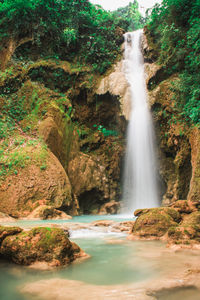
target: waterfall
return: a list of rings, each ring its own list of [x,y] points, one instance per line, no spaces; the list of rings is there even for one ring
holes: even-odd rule
[[[142,32],[139,30],[137,31],[125,34],[125,49],[124,68],[125,74],[130,86],[131,92],[131,109],[130,118],[127,131],[127,145],[125,161],[124,181],[123,188],[123,207],[122,209],[123,213],[127,213],[132,214],[135,209],[155,207],[159,206],[156,178],[156,169],[157,171],[154,144],[154,134],[150,112],[148,108],[147,99],[146,87],[144,75],[144,63],[140,45],[141,36]]]

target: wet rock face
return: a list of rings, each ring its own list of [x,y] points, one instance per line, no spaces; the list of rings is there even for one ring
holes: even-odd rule
[[[106,173],[105,167],[100,161],[85,154],[81,153],[69,162],[68,170],[69,178],[73,188],[73,192],[76,196],[79,202],[80,212],[87,214],[92,212],[94,213],[98,213],[100,208],[112,195],[110,193],[108,176],[107,178]]]
[[[76,259],[87,255],[74,243],[70,242],[65,233],[62,229],[52,228],[40,228],[38,227],[26,232],[24,231],[16,235],[16,231],[14,235],[8,236],[4,239],[1,245],[0,252],[1,256],[12,261],[17,264],[26,265],[30,265],[36,262],[43,262],[50,266],[58,266],[65,265],[70,263]]]
[[[112,72],[106,76],[101,80],[97,90],[96,93],[98,95],[102,98],[106,97],[105,96],[110,94],[113,98],[118,97],[121,105],[121,115],[125,117],[126,121],[127,119],[128,121],[131,107],[131,94],[129,85],[127,80],[126,79],[124,71],[123,60],[120,60],[114,67]]]
[[[108,210],[103,208],[104,204],[108,202],[117,201],[121,198],[120,184],[121,178],[121,165],[124,152],[124,136],[126,124],[125,118],[122,114],[122,109],[120,105],[120,100],[119,85],[116,80],[112,85],[112,89],[102,88],[107,80],[107,76],[101,80],[100,85],[93,95],[90,95],[86,89],[81,91],[71,100],[75,111],[73,118],[77,122],[82,125],[78,128],[79,138],[80,152],[75,153],[74,157],[70,159],[67,171],[71,184],[73,193],[79,206],[79,213],[100,213],[101,208],[106,213],[112,213],[117,212],[117,208]],[[114,70],[108,77],[113,76]]]
[[[196,202],[200,207],[200,131],[198,128],[194,128],[191,132],[190,135],[190,139],[189,137],[191,148],[191,155],[192,171],[192,175],[190,184],[190,188],[188,196],[188,200],[189,200],[195,203]]]
[[[43,204],[50,205],[56,208],[61,207],[65,207],[69,209],[72,207],[72,201],[71,186],[68,178],[63,168],[60,163],[57,159],[52,153],[48,152],[48,155],[46,159],[46,168],[42,170],[39,166],[31,164],[25,168],[20,171],[17,175],[11,175],[7,177],[5,181],[0,187],[0,210],[3,212],[16,217],[22,216],[26,216],[34,209],[38,206]]]
[[[160,181],[160,196],[162,199],[162,204],[166,206],[171,204],[179,200],[199,201],[200,187],[199,160],[200,154],[199,140],[200,132],[198,128],[190,128],[182,118],[179,110],[176,106],[174,101],[176,94],[173,84],[176,86],[179,82],[178,74],[170,75],[163,71],[161,65],[156,64],[156,47],[153,42],[153,38],[145,27],[145,34],[143,44],[143,52],[146,59],[145,69],[146,71],[146,80],[149,91],[149,104],[152,109],[158,146]]]
[[[152,106],[153,113],[158,144],[158,151],[160,172],[160,176],[162,185],[161,194],[164,206],[180,199],[187,199],[190,188],[190,183],[192,170],[191,159],[191,145],[189,141],[189,128],[181,120],[173,121],[171,116],[176,115],[178,119],[178,113],[174,107],[173,99],[174,95],[171,88],[171,81],[176,81],[179,79],[173,76],[169,79],[162,82],[156,89],[149,93],[150,102]]]
[[[125,122],[121,110],[119,97],[110,93],[109,91],[99,95],[97,90],[92,97],[87,94],[87,90],[82,90],[79,94],[72,99],[72,102],[75,109],[75,113],[73,119],[86,126],[89,128],[93,128],[94,125],[99,126],[104,126],[108,130],[114,129],[121,133]]]
[[[156,49],[155,44],[153,42],[153,38],[152,40],[149,36],[150,32],[148,30],[146,26],[144,28],[144,35],[142,37],[142,50],[145,61],[145,63],[152,63],[156,61],[158,57],[158,53]]]

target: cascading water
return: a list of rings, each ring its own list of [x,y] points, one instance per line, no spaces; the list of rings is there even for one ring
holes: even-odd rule
[[[156,178],[156,165],[154,145],[154,135],[151,117],[148,107],[147,102],[146,88],[144,74],[144,65],[143,56],[141,52],[140,43],[142,31],[140,30],[134,32],[125,34],[125,51],[124,68],[125,74],[130,86],[131,92],[131,111],[127,134],[127,146],[125,164],[123,194],[123,213],[127,213],[132,214],[135,209],[155,207],[159,206]]]

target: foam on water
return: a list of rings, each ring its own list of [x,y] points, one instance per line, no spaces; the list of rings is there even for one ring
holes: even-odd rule
[[[126,236],[126,234],[119,232],[113,232],[112,229],[107,227],[102,229],[102,226],[101,228],[95,227],[91,227],[88,229],[82,229],[74,230],[70,230],[70,238],[75,239],[86,239],[97,238],[122,237]]]

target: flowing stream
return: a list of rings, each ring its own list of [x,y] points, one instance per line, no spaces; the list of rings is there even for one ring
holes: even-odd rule
[[[149,280],[159,280],[166,277],[173,276],[173,271],[179,269],[181,273],[185,263],[191,262],[194,266],[199,259],[199,253],[194,252],[193,255],[183,252],[169,252],[165,250],[165,244],[159,241],[130,241],[126,239],[126,233],[114,230],[113,226],[107,227],[95,227],[93,221],[105,219],[121,222],[119,216],[85,216],[75,217],[71,220],[52,220],[44,221],[40,220],[30,221],[17,221],[11,225],[21,226],[27,228],[39,226],[46,226],[52,224],[57,226],[73,228],[70,232],[71,236],[70,239],[78,244],[91,258],[81,263],[72,264],[66,267],[55,270],[46,271],[30,269],[26,267],[16,265],[0,260],[0,299],[5,300],[43,300],[44,298],[40,296],[46,287],[42,287],[39,291],[36,297],[21,292],[21,288],[27,285],[43,280],[47,281],[47,287],[51,288],[51,282],[52,278],[56,282],[60,280],[66,280],[63,288],[74,282],[76,289],[82,288],[80,292],[79,299],[93,299],[90,297],[90,288],[94,287],[101,299],[134,299],[135,291],[135,287],[129,288],[129,285],[136,284],[143,284],[145,289],[149,287]],[[164,300],[179,300],[181,294],[185,295],[185,300],[193,299],[197,300],[199,295],[199,291],[188,287],[187,291],[183,289],[164,291],[164,295],[160,295],[155,299]],[[61,299],[77,299],[77,294],[75,289],[74,294],[67,298],[65,290],[57,290]],[[52,298],[50,289],[50,299],[57,299],[56,296]],[[56,289],[56,284],[52,289]],[[119,291],[123,297],[119,296]],[[108,292],[110,296],[105,296]],[[78,225],[73,227],[74,223]],[[72,284],[72,293],[74,288]]]
[[[142,31],[137,31],[125,34],[125,53],[124,66],[125,74],[130,86],[131,94],[131,105],[132,105],[127,135],[127,146],[125,162],[124,183],[123,198],[124,204],[123,213],[132,213],[135,209],[142,208],[150,208],[159,206],[156,178],[156,165],[154,141],[154,135],[151,117],[151,115],[148,108],[146,88],[144,74],[144,66],[143,57],[141,52],[140,43]]]

